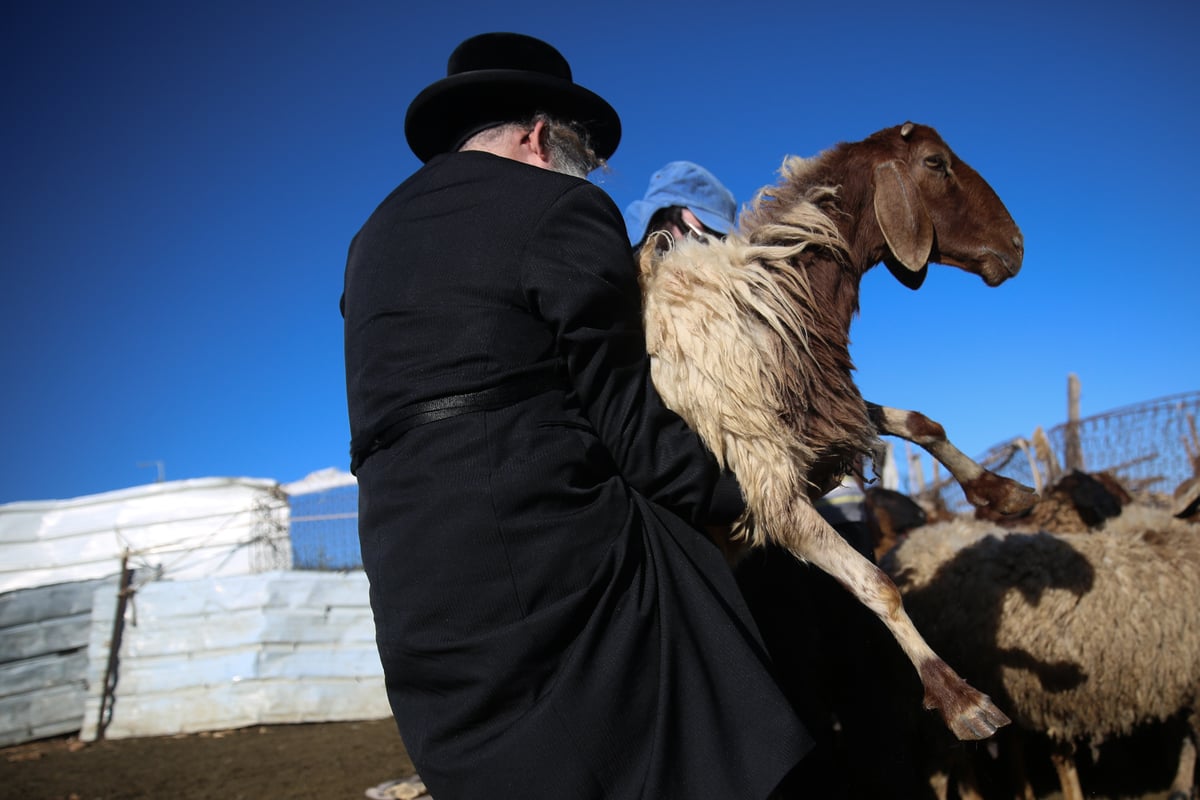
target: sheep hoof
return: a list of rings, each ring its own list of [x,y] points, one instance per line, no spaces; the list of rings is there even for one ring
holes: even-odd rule
[[[988,738],[995,734],[999,728],[1011,723],[1010,719],[985,696],[980,695],[982,702],[979,706],[961,711],[952,719],[947,719],[946,723],[954,735],[960,740],[980,740]]]
[[[1031,488],[1011,479],[985,471],[983,475],[963,487],[969,501],[974,505],[1005,516],[1022,513],[1031,509],[1038,500],[1038,494]]]
[[[947,727],[960,740],[982,740],[994,735],[1000,727],[1010,724],[1011,720],[984,694],[971,686],[954,672],[943,660],[934,659],[923,664],[919,671],[925,688],[925,708],[937,709]]]

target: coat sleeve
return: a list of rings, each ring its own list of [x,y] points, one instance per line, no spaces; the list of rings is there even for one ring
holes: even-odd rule
[[[557,346],[587,414],[631,487],[697,525],[707,522],[719,475],[716,460],[699,437],[673,412],[666,407],[651,382],[641,317],[641,302],[636,270],[618,209],[601,189],[585,182],[565,192],[547,210],[530,240],[524,261],[523,288],[531,308],[554,329]]]

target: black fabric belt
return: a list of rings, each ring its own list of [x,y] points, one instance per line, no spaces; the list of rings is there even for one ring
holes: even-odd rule
[[[388,448],[407,432],[421,425],[473,412],[499,409],[548,391],[568,387],[560,361],[546,362],[536,370],[512,378],[498,385],[473,392],[444,396],[427,401],[408,404],[390,410],[377,425],[352,439],[350,451],[351,459],[350,472],[355,474],[366,458],[378,451]]]

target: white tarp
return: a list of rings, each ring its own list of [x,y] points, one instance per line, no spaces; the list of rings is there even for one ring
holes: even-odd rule
[[[290,496],[295,496],[358,484],[355,476],[348,472],[331,467],[312,472],[299,480],[282,485],[282,489]]]
[[[0,737],[11,743],[81,728],[83,737],[95,737],[110,648],[122,556],[136,572],[124,620],[115,698],[107,737],[173,734],[272,723],[370,719],[389,716],[363,573],[291,572],[288,497],[354,486],[354,477],[329,468],[282,487],[273,479],[213,478],[159,483],[68,500],[0,504],[0,620],[6,693],[0,693]],[[86,592],[86,598],[59,614],[48,600],[69,591]],[[63,639],[71,625],[78,625],[81,641]]]
[[[265,724],[387,718],[389,714],[369,604],[367,581],[362,573],[279,572],[205,580],[152,582],[139,587],[127,611],[111,718],[105,732],[106,738],[164,735]],[[89,689],[81,738],[87,741],[96,737],[116,592],[111,585],[96,592],[89,655]]]
[[[61,501],[14,502],[0,505],[0,593],[32,587],[99,578],[119,573],[122,554],[130,552],[132,566],[158,571],[163,577],[179,579],[245,574],[265,569],[291,566],[286,534],[287,504],[277,481],[245,478],[205,478],[152,484]]]

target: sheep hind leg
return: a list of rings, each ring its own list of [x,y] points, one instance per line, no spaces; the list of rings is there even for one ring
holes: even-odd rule
[[[898,409],[867,403],[870,418],[880,434],[895,436],[914,443],[923,448],[948,470],[962,488],[969,502],[978,507],[985,507],[1005,515],[1020,513],[1029,510],[1037,500],[1037,495],[1032,488],[987,470],[966,455],[949,441],[941,424],[918,412]]]
[[[1195,772],[1197,760],[1196,730],[1194,728],[1183,738],[1177,772],[1169,790],[1168,800],[1188,800],[1193,796],[1194,784],[1193,776]]]
[[[1055,747],[1052,751],[1051,758],[1060,782],[1063,800],[1085,800],[1085,796],[1082,790],[1074,757],[1073,748],[1070,744]]]
[[[880,618],[916,669],[923,684],[925,709],[936,709],[951,732],[961,740],[985,739],[1011,721],[987,696],[972,687],[949,667],[924,640],[905,611],[899,591],[889,577],[856,550],[831,527],[809,503],[798,500],[791,504],[792,530],[796,535],[781,543],[797,557],[814,565],[834,578],[863,604]]]

